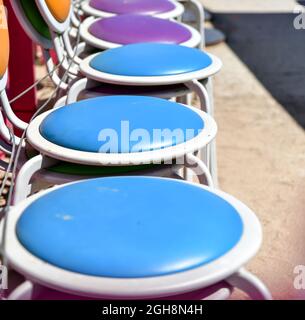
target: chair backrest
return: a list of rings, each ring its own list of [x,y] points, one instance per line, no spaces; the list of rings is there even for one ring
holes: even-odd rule
[[[16,16],[19,22],[27,34],[33,42],[38,44],[42,46],[43,48],[48,49],[52,48],[53,45],[48,25],[47,25],[38,8],[35,0],[12,0],[11,2]]]
[[[35,0],[41,14],[45,20],[51,30],[57,33],[63,33],[69,28],[72,9],[72,0]]]
[[[71,2],[72,1],[66,1],[50,0],[46,0],[46,3],[49,9],[52,14],[58,21],[63,23],[68,17],[70,12]]]
[[[65,90],[66,86],[65,82],[60,79],[58,72],[54,72],[54,63],[49,50],[54,48],[58,59],[62,63],[61,67],[65,71],[69,63],[65,55],[63,43],[61,36],[65,31],[68,31],[70,24],[70,19],[72,4],[69,0],[58,0],[54,1],[46,0],[12,0],[12,5],[15,13],[21,25],[33,42],[37,43],[42,47],[46,65],[51,77],[56,86],[60,83],[60,87]],[[56,26],[62,31],[57,31]],[[62,24],[59,20],[63,21]]]
[[[3,2],[3,0],[0,0],[0,90],[2,90],[5,88],[7,79],[7,71],[9,59],[9,48],[10,50],[9,41],[9,37],[7,21],[5,8]]]

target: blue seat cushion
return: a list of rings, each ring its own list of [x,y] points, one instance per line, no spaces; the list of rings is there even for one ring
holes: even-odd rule
[[[204,69],[208,67],[212,64],[211,58],[206,54],[200,50],[174,44],[148,43],[142,43],[138,44],[132,44],[108,50],[105,51],[95,56],[90,62],[91,67],[101,72],[118,75],[127,76],[166,76],[184,74]]]
[[[243,223],[236,209],[220,197],[196,185],[172,179],[145,177],[113,177],[88,180],[68,185],[42,196],[27,207],[17,222],[16,230],[19,241],[29,252],[46,262],[66,270],[88,275],[118,278],[136,278],[166,275],[193,269],[207,264],[221,257],[233,248],[239,241],[243,232]]]
[[[180,104],[157,98],[136,96],[108,96],[84,100],[55,110],[44,119],[40,127],[40,132],[43,137],[54,144],[74,150],[90,152],[113,153],[129,153],[156,150],[183,143],[197,135],[204,127],[204,123],[201,117],[194,111]]]

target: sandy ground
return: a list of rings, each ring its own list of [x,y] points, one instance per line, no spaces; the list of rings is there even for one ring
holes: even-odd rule
[[[260,277],[269,287],[275,299],[290,299],[305,298],[305,291],[295,290],[293,286],[295,265],[305,265],[305,132],[305,93],[304,89],[305,77],[304,63],[305,43],[305,31],[296,31],[293,27],[293,9],[296,5],[295,1],[287,0],[255,0],[203,0],[204,5],[214,13],[214,24],[226,33],[228,39],[227,43],[207,49],[222,59],[224,64],[223,70],[215,78],[216,119],[219,125],[218,144],[218,156],[220,187],[243,201],[255,211],[263,225],[264,233],[264,242],[259,254],[249,263],[248,268]],[[234,298],[243,297],[237,293]]]

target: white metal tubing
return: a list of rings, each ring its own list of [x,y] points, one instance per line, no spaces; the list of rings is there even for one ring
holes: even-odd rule
[[[10,156],[12,153],[12,147],[9,143],[8,145],[5,141],[0,140],[0,150],[5,153],[5,154]],[[2,161],[1,159],[0,163]],[[3,170],[2,167],[1,169]]]
[[[0,135],[7,143],[12,144],[12,137],[6,125],[1,111],[0,112]],[[15,137],[14,136],[16,145],[19,145],[20,141],[21,140],[17,137]]]
[[[54,109],[65,106],[67,103],[67,96],[65,96],[67,95],[63,96],[57,100],[55,104],[53,105],[53,109]]]
[[[205,112],[211,115],[212,111],[209,94],[205,83],[205,85],[198,81],[198,80],[195,79],[186,83],[185,84],[188,88],[198,96],[200,103],[200,109]],[[211,161],[210,156],[210,146],[207,146],[206,148],[200,151],[201,155],[201,159],[205,162],[211,173],[214,181],[213,172],[214,172],[212,168],[216,165]]]
[[[0,78],[0,91],[5,90],[7,84],[8,76],[8,72],[6,69],[5,75],[4,73],[3,77]]]
[[[4,90],[0,92],[0,97],[2,104],[3,109],[5,113],[5,114],[11,123],[16,127],[22,130],[24,130],[27,128],[28,124],[17,117],[13,111],[11,107],[5,90]]]
[[[197,0],[189,0],[189,3],[195,8],[196,20],[196,27],[199,32],[200,32],[201,36],[201,49],[204,49],[205,47],[205,42],[204,23],[205,17],[204,8],[201,2]]]
[[[211,174],[213,178],[215,187],[218,187],[219,182],[218,179],[218,173],[217,158],[217,154],[216,139],[214,139],[209,146],[210,146],[210,152]],[[210,114],[213,118],[214,117],[215,109],[214,104],[213,85],[213,80],[211,76],[207,81],[206,87],[208,94],[210,105]]]
[[[81,9],[81,1],[74,1],[73,4],[73,9],[71,13],[71,21],[73,25],[75,28],[79,28],[81,22],[79,18],[84,14],[82,10]]]
[[[80,74],[78,66],[75,66],[75,63],[72,67],[70,64],[67,57],[67,52],[65,52],[64,48],[65,48],[63,43],[62,42],[62,37],[59,35],[52,32],[51,33],[54,45],[55,50],[59,61],[62,61],[62,65],[64,69],[65,70],[69,70],[69,76],[73,78],[74,77],[81,77],[82,75]]]
[[[82,53],[82,50],[84,50],[86,45],[84,42],[79,43],[75,48],[73,48],[69,37],[69,30],[66,30],[61,36],[62,40],[69,58],[71,61],[72,59],[74,63],[79,64],[80,64],[82,60],[78,57],[78,54]]]
[[[185,166],[192,169],[192,170],[197,176],[199,180],[200,184],[207,184],[209,187],[214,188],[214,185],[213,180],[208,168],[204,162],[193,154],[187,154],[185,157]]]
[[[195,79],[185,83],[186,86],[192,91],[197,94],[198,97],[200,102],[200,109],[205,112],[211,115],[211,109],[210,98],[207,89],[201,82],[196,79]]]
[[[267,287],[263,284],[261,280],[259,279],[254,275],[242,267],[238,272],[226,279],[227,282],[233,286],[241,290],[247,294],[248,296],[254,300],[272,300],[272,296]]]
[[[66,90],[68,89],[68,85],[66,82],[59,78],[57,71],[58,70],[54,70],[55,68],[52,58],[48,49],[44,49],[43,52],[44,58],[48,73],[49,73],[51,79],[55,85],[61,89]]]
[[[13,204],[15,205],[21,201],[27,198],[27,197],[31,192],[31,179],[35,173],[41,169],[46,168],[58,163],[58,161],[54,159],[49,158],[42,155],[37,155],[31,159],[26,162],[22,167],[19,172],[15,183]]]
[[[98,86],[99,82],[94,81],[87,78],[82,78],[84,79],[77,80],[72,84],[68,93],[67,98],[67,104],[70,104],[78,101],[78,97],[79,95],[83,90],[93,88]]]
[[[34,285],[33,284],[31,281],[25,281],[20,285],[12,292],[10,294],[7,299],[8,300],[32,300],[33,296]]]
[[[199,98],[201,110],[205,111],[213,117],[214,115],[214,107],[213,90],[212,77],[209,77],[205,85],[198,81],[199,80],[194,80],[187,83],[186,84],[189,88],[197,94]],[[206,162],[210,170],[214,183],[215,187],[218,187],[217,159],[216,146],[216,140],[214,139],[209,146],[210,150],[210,156]],[[202,158],[204,161],[204,154]]]

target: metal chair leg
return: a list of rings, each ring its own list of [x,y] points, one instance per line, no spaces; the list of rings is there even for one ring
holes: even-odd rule
[[[7,300],[32,300],[34,287],[33,283],[29,281],[25,281],[20,285],[8,296]]]
[[[261,280],[248,271],[244,269],[240,269],[239,271],[227,279],[226,280],[228,283],[244,292],[251,298],[254,300],[272,300],[272,296],[267,287],[263,284]]]
[[[14,205],[27,198],[27,196],[31,193],[32,187],[30,182],[34,174],[41,169],[49,167],[57,163],[59,161],[57,160],[46,157],[42,155],[37,155],[25,163],[19,172],[16,181],[14,189],[14,198],[13,203]]]

